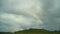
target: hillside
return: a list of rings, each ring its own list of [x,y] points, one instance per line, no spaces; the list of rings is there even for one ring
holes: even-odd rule
[[[0,34],[60,34],[60,30],[59,32],[57,31],[49,31],[42,29],[32,29],[28,30],[20,31],[14,33],[4,32],[0,32]]]

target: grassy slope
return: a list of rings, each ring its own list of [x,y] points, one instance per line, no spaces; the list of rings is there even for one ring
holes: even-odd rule
[[[19,32],[14,33],[17,34],[21,34],[19,33],[24,34],[60,34],[60,32],[57,32],[49,31],[41,29],[42,30],[38,29],[30,29],[32,30],[27,30]]]
[[[13,33],[0,33],[1,34],[60,34],[60,32],[55,31],[53,32],[54,31],[49,31],[41,29],[32,29],[28,30],[20,31]]]

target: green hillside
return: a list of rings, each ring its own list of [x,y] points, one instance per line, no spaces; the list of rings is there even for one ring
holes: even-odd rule
[[[4,32],[0,32],[0,34],[60,34],[60,31],[49,31],[41,29],[32,29],[28,30],[20,31],[14,33]]]

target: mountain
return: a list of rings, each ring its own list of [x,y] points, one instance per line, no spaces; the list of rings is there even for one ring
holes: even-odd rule
[[[60,31],[50,31],[42,29],[32,29],[28,30],[20,31],[14,33],[4,32],[0,32],[0,34],[60,34]]]

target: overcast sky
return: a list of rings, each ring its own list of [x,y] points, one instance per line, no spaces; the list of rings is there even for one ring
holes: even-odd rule
[[[35,29],[44,29],[52,31],[57,30],[57,31],[60,30],[60,0],[0,0],[0,32],[11,32],[20,31],[32,28]]]

